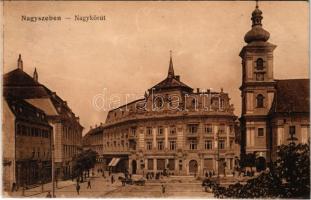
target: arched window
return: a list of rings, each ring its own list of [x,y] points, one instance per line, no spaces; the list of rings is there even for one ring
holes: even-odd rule
[[[264,96],[262,94],[258,94],[256,98],[257,100],[257,107],[259,108],[263,108],[264,106]]]
[[[262,58],[258,58],[256,61],[256,69],[259,70],[263,70],[264,66],[263,67],[263,62],[264,62]]]

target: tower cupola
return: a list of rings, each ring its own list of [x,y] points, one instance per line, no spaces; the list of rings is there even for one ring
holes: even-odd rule
[[[251,21],[252,19],[252,29],[246,33],[244,39],[246,43],[250,43],[254,41],[260,41],[267,42],[270,36],[270,33],[264,29],[263,30],[262,23],[262,19],[263,19],[262,15],[262,11],[259,8],[257,0],[256,2],[256,7],[252,14]]]

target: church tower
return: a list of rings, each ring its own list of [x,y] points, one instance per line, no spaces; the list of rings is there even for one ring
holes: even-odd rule
[[[241,92],[242,102],[241,131],[242,131],[241,150],[241,157],[246,154],[251,153],[256,153],[256,157],[262,157],[269,161],[269,155],[270,137],[267,117],[274,97],[275,89],[275,83],[273,75],[273,52],[276,46],[268,42],[270,36],[269,32],[264,29],[262,23],[262,12],[259,8],[256,2],[256,7],[252,14],[251,20],[252,20],[252,29],[246,33],[244,39],[247,44],[241,49],[240,56],[242,59],[242,84],[240,88]]]

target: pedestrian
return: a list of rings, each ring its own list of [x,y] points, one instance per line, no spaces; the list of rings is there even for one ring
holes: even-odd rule
[[[76,188],[77,193],[79,196],[80,187],[79,183],[78,185],[77,183]]]
[[[52,198],[52,196],[49,190],[46,196],[46,198]]]
[[[111,179],[111,184],[115,183],[114,182],[114,176],[112,174]]]
[[[90,188],[91,190],[91,182],[89,178],[88,182],[87,189]]]
[[[165,188],[166,189],[164,185],[164,184],[161,185],[162,189],[162,194],[166,193],[165,192]]]

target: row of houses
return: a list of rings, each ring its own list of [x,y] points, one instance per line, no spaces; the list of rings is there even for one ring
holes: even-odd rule
[[[39,82],[37,70],[35,69],[32,77],[23,71],[23,62],[20,54],[19,56],[16,69],[3,75],[3,143],[3,177],[4,189],[9,190],[13,185],[27,187],[43,182],[47,182],[51,180],[52,156],[54,156],[55,177],[58,179],[65,179],[71,177],[72,173],[72,158],[81,150],[82,132],[83,128],[80,123],[79,119],[61,97],[44,85]]]
[[[257,5],[251,16],[252,23],[251,30],[246,33],[244,38],[246,45],[241,49],[242,69],[241,99],[242,111],[239,118],[233,114],[233,107],[230,103],[229,94],[222,91],[210,91],[194,90],[180,80],[180,76],[174,74],[172,57],[170,58],[167,77],[162,81],[149,89],[145,94],[145,98],[134,101],[109,111],[105,123],[89,131],[84,138],[86,142],[85,148],[90,148],[96,151],[101,159],[98,167],[120,171],[128,171],[134,174],[159,173],[167,170],[174,175],[201,175],[208,171],[213,171],[220,174],[231,173],[237,166],[237,160],[248,154],[255,154],[262,167],[276,159],[277,146],[289,143],[289,139],[293,134],[298,143],[308,143],[310,138],[309,132],[310,120],[309,116],[310,112],[309,79],[294,79],[278,80],[274,79],[273,52],[276,46],[268,41],[271,34],[262,27],[262,12]]]

